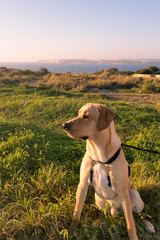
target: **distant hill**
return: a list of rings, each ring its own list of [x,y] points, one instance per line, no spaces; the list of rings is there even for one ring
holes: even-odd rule
[[[40,59],[42,60],[38,60],[38,62],[43,63],[49,63],[66,64],[145,64],[143,63],[153,64],[151,65],[158,63],[160,64],[160,59],[130,59],[114,60],[110,60],[100,59],[96,60],[86,59]]]

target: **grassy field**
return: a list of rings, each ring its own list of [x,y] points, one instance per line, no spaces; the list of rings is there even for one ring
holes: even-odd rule
[[[95,102],[105,104],[113,109],[117,116],[115,123],[117,131],[123,142],[144,148],[147,148],[159,151],[160,147],[160,105],[158,101],[153,103],[144,101],[137,103],[129,100],[129,95],[127,102],[122,99],[116,99],[100,93],[92,93],[73,91],[66,91],[61,87],[54,89],[41,87],[13,84],[2,76],[0,87],[0,239],[24,239],[28,240],[41,239],[51,239],[58,240],[62,239],[95,240],[105,239],[122,240],[128,239],[125,220],[123,212],[112,218],[106,213],[103,224],[96,227],[94,223],[100,214],[94,203],[93,188],[90,187],[85,204],[83,208],[80,226],[68,239],[66,228],[67,230],[71,222],[72,213],[74,208],[76,188],[79,180],[79,170],[81,161],[85,152],[85,141],[70,139],[62,130],[61,123],[71,118],[76,116],[78,109],[87,102]],[[132,182],[139,191],[145,203],[145,212],[149,216],[156,229],[156,235],[150,236],[145,230],[139,216],[134,215],[138,235],[140,240],[146,240],[151,239],[156,240],[160,238],[160,169],[159,156],[143,152],[124,148],[126,157],[131,166],[132,176],[133,174]],[[42,81],[39,75],[37,75],[38,81]]]

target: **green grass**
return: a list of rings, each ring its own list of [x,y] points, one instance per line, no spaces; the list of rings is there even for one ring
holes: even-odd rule
[[[87,102],[94,102],[106,104],[111,107],[117,116],[115,123],[117,131],[123,142],[144,148],[147,148],[159,151],[160,147],[159,138],[160,140],[160,105],[156,104],[145,104],[127,103],[120,101],[112,101],[106,96],[96,93],[85,93],[58,91],[44,88],[12,85],[8,84],[1,84],[0,87],[0,239],[34,239],[63,239],[63,235],[61,231],[68,229],[70,224],[75,202],[76,189],[79,178],[79,170],[81,161],[85,152],[85,141],[70,139],[62,130],[61,123],[76,116],[78,109]],[[138,189],[146,205],[145,208],[146,213],[151,217],[151,221],[155,226],[157,234],[151,237],[145,230],[138,216],[134,215],[138,235],[141,240],[160,239],[158,235],[160,232],[160,174],[159,176],[160,169],[159,156],[130,149],[124,148],[127,160],[131,165],[131,169],[133,176],[133,183]],[[75,230],[73,234],[69,236],[69,239],[91,239],[95,240],[104,239],[128,239],[125,220],[123,213],[121,213],[115,217],[111,217],[106,213],[104,221],[98,228],[92,223],[96,220],[100,213],[94,204],[93,190],[90,186],[82,214],[80,228]]]

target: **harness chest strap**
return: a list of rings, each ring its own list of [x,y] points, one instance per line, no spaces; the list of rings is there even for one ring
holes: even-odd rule
[[[106,162],[102,162],[95,160],[92,159],[92,163],[91,161],[92,167],[90,173],[90,180],[92,184],[93,176],[93,169],[94,165],[98,163],[101,164],[108,165],[112,163],[117,159],[119,155],[121,150],[121,145],[120,147],[114,155]],[[108,184],[109,187],[111,187],[111,182],[109,174],[107,174]],[[131,172],[130,167],[128,164],[128,177],[130,177]]]

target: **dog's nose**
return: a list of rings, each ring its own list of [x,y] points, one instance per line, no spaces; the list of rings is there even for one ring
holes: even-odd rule
[[[68,123],[63,123],[62,125],[64,130],[69,130],[70,128],[70,124]]]

